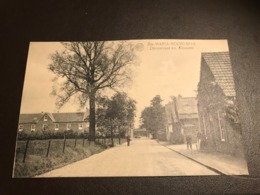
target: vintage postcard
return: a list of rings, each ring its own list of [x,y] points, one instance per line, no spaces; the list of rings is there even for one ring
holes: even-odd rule
[[[97,41],[89,42],[30,42],[17,132],[16,150],[14,159],[13,178],[32,177],[92,177],[179,176],[232,175],[249,175],[241,138],[241,130],[239,110],[237,104],[235,87],[227,40],[185,40],[156,39],[148,40]]]

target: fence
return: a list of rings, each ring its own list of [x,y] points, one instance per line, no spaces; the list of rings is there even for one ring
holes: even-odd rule
[[[50,155],[51,151],[62,154],[66,152],[66,148],[72,148],[76,149],[78,147],[84,148],[93,145],[99,145],[105,147],[114,146],[112,145],[119,144],[125,142],[125,139],[119,138],[117,139],[113,138],[113,140],[109,137],[97,137],[96,136],[95,141],[90,141],[90,139],[85,138],[81,138],[75,137],[74,139],[68,138],[64,137],[63,139],[42,139],[40,140],[29,137],[26,139],[21,140],[17,140],[16,151],[16,161],[18,161],[18,159],[22,159],[22,162],[25,162],[26,158],[28,154],[39,155],[42,157],[46,157],[46,158]]]

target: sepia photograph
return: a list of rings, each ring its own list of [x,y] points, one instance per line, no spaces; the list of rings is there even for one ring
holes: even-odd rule
[[[228,40],[222,39],[217,40],[179,39],[142,39],[138,40],[71,42],[30,42],[28,53],[18,125],[12,178],[86,177],[133,177],[176,176],[204,176],[235,175],[244,176],[249,175],[242,136],[241,116],[236,96],[235,84],[229,50]]]

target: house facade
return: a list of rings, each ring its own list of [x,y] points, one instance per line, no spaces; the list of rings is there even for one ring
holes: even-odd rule
[[[79,131],[86,131],[88,132],[89,125],[88,118],[88,113],[86,112],[62,113],[49,113],[44,113],[24,114],[20,114],[19,119],[18,131],[23,132],[43,131],[64,131],[68,130]]]
[[[172,101],[165,105],[167,120],[166,137],[168,141],[178,144],[179,143],[183,143],[185,140],[186,135],[191,135],[193,141],[196,141],[196,137],[199,126],[198,116],[197,101],[195,97],[185,97],[179,96],[177,97],[173,97]]]
[[[236,96],[230,59],[229,52],[211,52],[209,53],[202,53],[201,60],[201,64],[200,81],[198,85],[198,104],[200,127],[201,132],[203,136],[203,140],[201,144],[201,149],[208,149],[231,154],[243,154],[243,150],[241,140],[241,129],[239,121],[239,113],[236,105]]]

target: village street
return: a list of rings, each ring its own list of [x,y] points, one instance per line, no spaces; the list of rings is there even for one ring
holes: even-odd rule
[[[39,177],[90,177],[113,176],[174,176],[197,175],[216,175],[218,174],[197,163],[192,161],[161,145],[154,140],[146,138],[139,139],[134,139],[129,147],[125,144],[107,150],[101,153],[92,156],[88,158],[57,169],[38,176]]]

